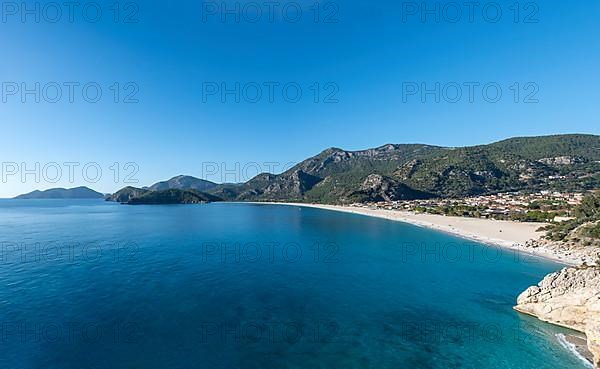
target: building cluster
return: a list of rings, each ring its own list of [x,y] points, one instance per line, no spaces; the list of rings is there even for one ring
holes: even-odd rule
[[[573,207],[581,203],[585,193],[575,193],[543,191],[535,193],[514,192],[472,197],[457,199],[438,199],[376,202],[375,203],[353,204],[354,207],[365,207],[379,209],[463,216],[470,216],[486,218],[509,218],[534,212],[551,214],[557,218],[554,220],[567,220]]]

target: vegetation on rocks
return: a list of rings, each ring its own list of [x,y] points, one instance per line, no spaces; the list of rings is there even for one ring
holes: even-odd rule
[[[382,199],[391,200],[404,200],[426,198],[457,198],[502,192],[551,190],[568,191],[585,191],[600,187],[600,136],[586,135],[564,135],[510,139],[492,144],[472,147],[452,148],[416,144],[406,145],[385,145],[378,148],[360,151],[348,151],[332,148],[302,162],[280,175],[264,174],[244,184],[238,185],[220,185],[208,191],[219,196],[225,192],[224,200],[281,201],[296,201],[335,204],[346,204],[356,202],[375,202]]]
[[[574,219],[559,223],[550,225],[544,229],[547,230],[547,238],[554,241],[564,241],[568,239],[578,239],[584,244],[596,243],[596,240],[600,241],[600,192],[593,192],[584,197],[582,203],[573,210]]]
[[[150,205],[173,204],[198,204],[216,201],[221,201],[218,197],[195,190],[170,189],[159,191],[154,191],[147,189],[143,189],[131,187],[127,187],[110,196],[107,200],[119,202],[123,204],[134,205]]]
[[[348,151],[336,148],[330,148],[313,157],[307,159],[281,174],[260,174],[246,183],[232,184],[216,184],[191,177],[177,177],[144,189],[137,189],[134,197],[141,196],[140,191],[173,189],[184,190],[194,189],[223,201],[287,201],[332,204],[441,198],[459,198],[504,192],[552,190],[567,191],[586,191],[600,187],[600,136],[590,135],[561,135],[540,137],[514,138],[491,144],[470,147],[452,148],[419,144],[385,145],[377,148],[359,151]],[[526,217],[533,220],[544,220],[548,204],[538,204],[540,208],[532,208]],[[448,209],[448,215],[470,212],[477,209]],[[125,195],[115,201],[126,202],[131,199]]]

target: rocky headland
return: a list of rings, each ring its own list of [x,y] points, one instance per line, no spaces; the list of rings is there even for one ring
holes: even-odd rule
[[[574,268],[566,268],[547,276],[536,286],[530,287],[518,297],[515,309],[520,312],[534,316],[544,321],[584,333],[587,337],[589,350],[593,356],[592,360],[596,368],[600,368],[600,267],[596,266],[592,267],[583,266]]]
[[[106,201],[112,201],[130,205],[162,205],[185,204],[204,204],[222,200],[214,195],[207,194],[193,189],[186,190],[178,189],[172,189],[156,191],[131,187],[127,187],[114,194],[107,197]]]

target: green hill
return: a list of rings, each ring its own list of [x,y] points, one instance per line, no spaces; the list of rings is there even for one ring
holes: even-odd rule
[[[280,175],[261,175],[242,185],[236,186],[218,186],[209,192],[222,195],[225,200],[270,200],[303,201],[329,203],[346,203],[360,201],[415,199],[426,197],[461,197],[509,191],[550,189],[565,190],[586,190],[600,187],[600,136],[586,135],[563,135],[557,136],[514,138],[491,144],[471,147],[451,148],[423,145],[386,145],[378,148],[360,151],[348,151],[332,148],[302,162]],[[381,176],[382,186],[373,186],[369,178],[373,175]]]
[[[223,201],[292,201],[340,204],[356,202],[404,200],[439,197],[460,197],[520,190],[536,191],[543,190],[580,191],[600,188],[600,136],[575,134],[551,136],[514,138],[486,145],[452,148],[418,144],[385,145],[377,148],[359,151],[348,151],[336,148],[330,148],[313,157],[305,160],[284,173],[278,175],[263,173],[243,184],[223,184],[213,186],[203,192]],[[132,189],[121,195],[121,200],[131,193]]]
[[[191,176],[186,176],[183,175],[174,177],[167,181],[157,183],[149,187],[148,189],[154,191],[161,191],[171,189],[178,189],[189,190],[191,189],[199,191],[205,191],[213,188],[217,186],[217,184],[212,182],[196,178]]]
[[[219,197],[191,189],[192,190],[171,189],[158,191],[154,191],[147,189],[141,189],[133,187],[126,187],[107,198],[107,201],[113,201],[131,205],[149,205],[172,204],[199,204],[212,202],[221,200]]]
[[[130,205],[150,205],[173,204],[202,204],[221,200],[213,195],[206,194],[195,190],[190,190],[168,189],[170,190],[158,191],[149,191],[138,197],[134,197],[126,203]]]

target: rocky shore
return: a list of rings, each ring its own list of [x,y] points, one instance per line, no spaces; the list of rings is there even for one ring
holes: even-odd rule
[[[520,312],[534,316],[544,321],[572,329],[587,334],[588,347],[593,356],[592,360],[596,368],[600,368],[600,267],[587,267],[583,266],[575,268],[565,268],[558,272],[548,275],[536,286],[530,287],[518,297],[515,309]]]
[[[584,246],[578,243],[557,242],[539,238],[537,239],[531,239],[525,243],[522,250],[528,253],[547,257],[554,260],[560,261],[566,264],[574,266],[585,265],[596,265],[600,266],[600,248],[596,247]]]

